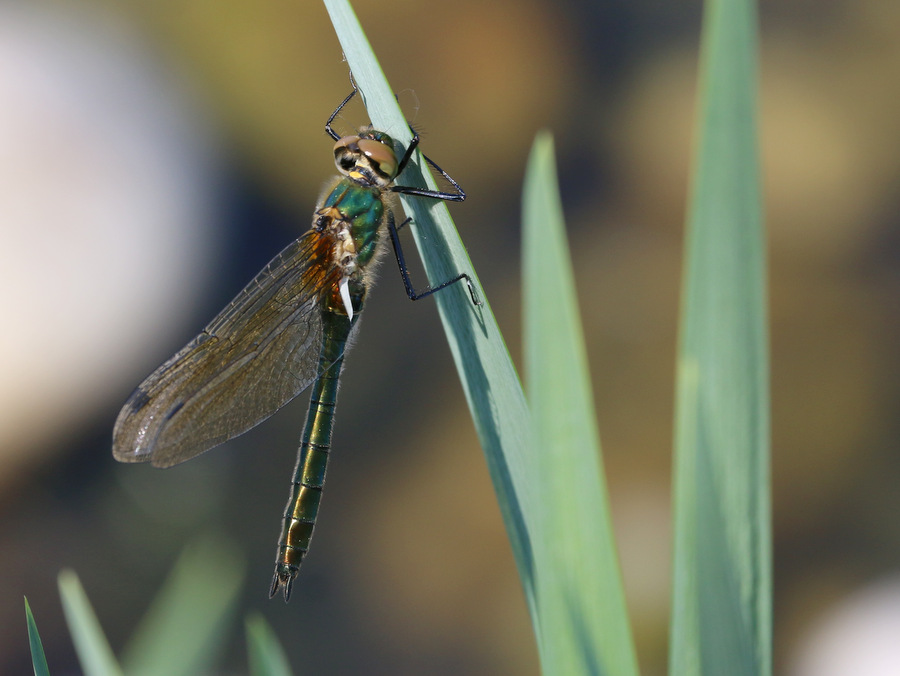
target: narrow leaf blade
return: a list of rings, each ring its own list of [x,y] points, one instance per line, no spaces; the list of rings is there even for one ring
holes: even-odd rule
[[[248,649],[250,672],[253,676],[291,676],[291,670],[286,656],[271,627],[260,614],[254,614],[246,619],[246,636]]]
[[[703,25],[698,140],[688,223],[676,411],[675,471],[675,549],[670,674],[726,674],[764,676],[771,673],[771,545],[769,483],[769,406],[764,241],[756,130],[756,9],[753,0],[707,0]]]
[[[58,582],[64,613],[82,669],[86,676],[115,676],[123,673],[119,666],[81,584],[76,574],[68,569],[59,574]]]
[[[29,641],[30,652],[35,676],[49,676],[49,670],[42,644],[34,618],[27,599],[25,597],[25,605],[27,629]]]
[[[474,307],[464,285],[456,284],[434,296],[486,459],[533,619],[534,601],[532,534],[538,497],[531,491],[536,482],[531,474],[535,469],[526,462],[520,451],[528,444],[529,416],[521,385],[489,305],[444,203],[427,203],[422,199],[402,197],[403,208],[415,219],[412,229],[430,280],[440,282],[464,271],[470,275],[483,306]],[[412,138],[412,134],[358,22],[346,0],[324,0],[348,62],[362,93],[373,124],[391,135],[405,147]],[[421,157],[418,153],[400,178],[404,185],[436,188],[429,171],[422,171]]]
[[[244,563],[231,547],[222,544],[224,538],[211,538],[198,541],[186,547],[124,651],[122,661],[129,676],[185,676],[208,672],[224,640],[224,633],[233,614],[244,577]]]
[[[546,132],[539,134],[531,151],[523,194],[523,266],[525,354],[528,391],[533,427],[532,461],[537,467],[542,481],[537,576],[541,655],[543,674],[604,674],[610,676],[637,676],[638,670],[628,619],[610,515],[588,367],[556,175],[552,137]]]

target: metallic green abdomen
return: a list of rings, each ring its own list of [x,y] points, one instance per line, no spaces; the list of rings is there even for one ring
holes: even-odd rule
[[[338,385],[343,359],[343,354],[352,324],[346,315],[323,310],[323,341],[319,361],[321,374],[314,383],[303,436],[300,447],[290,495],[284,516],[277,554],[276,571],[270,592],[273,596],[282,585],[285,599],[289,598],[292,584],[308,549],[316,521],[330,448]]]

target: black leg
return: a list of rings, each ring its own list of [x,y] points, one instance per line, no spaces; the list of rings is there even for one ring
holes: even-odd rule
[[[449,201],[463,202],[466,198],[466,194],[456,181],[427,156],[423,155],[427,163],[435,170],[449,183],[453,186],[455,192],[436,191],[409,186],[392,186],[390,190],[396,193]],[[359,91],[351,72],[350,81],[353,89],[349,95],[343,100],[326,121],[325,130],[332,139],[336,141],[340,140],[340,136],[332,129],[332,122],[346,105]],[[420,141],[418,133],[410,126],[413,137],[398,165],[397,176],[401,174],[409,162]]]
[[[334,131],[331,125],[336,117],[345,106],[359,91],[351,72],[350,75],[350,81],[353,88],[351,92],[339,105],[330,116],[326,122],[325,129],[328,134],[336,141],[340,140],[340,136]]]
[[[430,287],[418,292],[413,289],[398,234],[399,229],[411,222],[411,218],[405,219],[399,226],[395,224],[393,213],[389,211],[387,223],[396,258],[407,294],[410,299],[415,301],[428,296],[457,282],[465,281],[473,304],[477,306],[484,305],[476,296],[475,290],[470,278],[465,272],[434,287]]]
[[[466,198],[466,194],[455,180],[428,157],[422,154],[427,163],[452,185],[456,192],[452,193],[419,188],[411,186],[393,186],[389,189],[395,193],[450,201],[463,202]],[[410,127],[414,135],[412,140],[398,166],[398,176],[403,172],[420,140],[418,133]]]
[[[397,176],[401,174],[406,167],[412,156],[420,141],[420,138],[417,132],[410,126],[410,130],[413,132],[413,137],[398,165]]]

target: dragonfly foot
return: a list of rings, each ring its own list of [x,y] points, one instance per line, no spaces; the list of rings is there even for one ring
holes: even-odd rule
[[[297,577],[299,570],[298,566],[282,563],[278,563],[273,577],[272,584],[270,589],[269,598],[274,597],[277,593],[280,586],[282,589],[285,602],[288,602],[291,594],[293,581]]]
[[[480,307],[484,305],[483,301],[480,300],[477,295],[474,287],[469,276],[463,273],[461,276],[465,281],[467,285],[470,296],[474,305]]]

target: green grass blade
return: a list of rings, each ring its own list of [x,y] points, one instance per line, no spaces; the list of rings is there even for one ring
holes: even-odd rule
[[[35,676],[49,676],[49,669],[36,624],[29,604],[27,598],[25,598],[25,607],[27,628],[30,650]]]
[[[533,429],[532,461],[538,466],[542,484],[541,516],[537,560],[538,611],[541,618],[540,654],[544,674],[602,674],[608,676],[637,676],[638,672],[610,516],[591,386],[557,181],[552,137],[545,131],[537,137],[530,156],[523,194],[523,263],[525,363]]]
[[[484,452],[528,601],[534,619],[533,555],[531,537],[537,498],[528,487],[537,485],[521,452],[528,442],[529,416],[521,385],[484,293],[474,274],[469,259],[450,218],[446,205],[428,200],[403,198],[403,207],[414,219],[412,229],[430,281],[441,281],[461,272],[470,273],[484,306],[474,307],[464,286],[456,284],[434,296]],[[358,22],[346,0],[324,0],[348,62],[362,93],[373,124],[388,133],[405,146],[411,138],[411,132]],[[421,169],[421,157],[417,156],[401,177],[402,184],[435,187],[430,173]]]
[[[211,539],[194,543],[185,549],[123,653],[122,663],[128,676],[187,676],[208,672],[224,641],[244,578],[244,562],[233,550],[222,544],[222,538]]]
[[[64,613],[83,672],[87,676],[112,676],[121,675],[122,671],[107,641],[78,577],[73,571],[65,570],[59,574],[58,582]]]
[[[671,675],[719,674],[765,676],[771,673],[771,543],[769,481],[769,406],[764,241],[756,130],[756,8],[752,0],[708,0],[704,12],[696,155],[688,223],[676,408],[675,475],[675,543],[670,665]]]
[[[291,672],[287,658],[271,627],[259,613],[246,618],[246,637],[248,649],[250,672],[253,676],[291,676]]]

